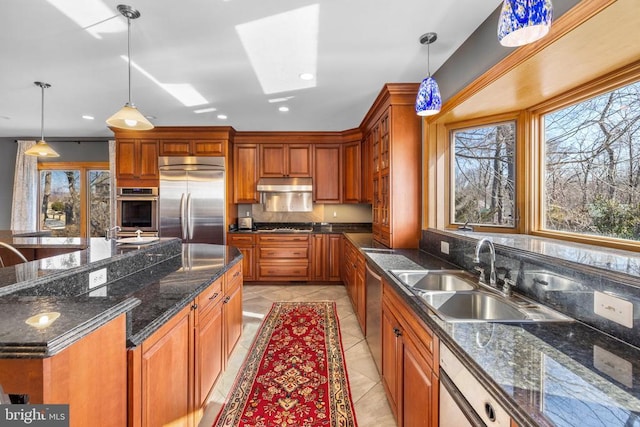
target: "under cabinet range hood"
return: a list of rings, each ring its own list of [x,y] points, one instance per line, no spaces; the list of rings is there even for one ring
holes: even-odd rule
[[[312,178],[263,178],[258,181],[257,189],[261,194],[261,201],[266,212],[309,212],[313,210],[312,201]]]

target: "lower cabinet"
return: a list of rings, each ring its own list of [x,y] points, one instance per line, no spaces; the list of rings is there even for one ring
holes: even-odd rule
[[[389,403],[396,418],[398,426],[438,426],[438,347],[437,338],[427,326],[415,317],[389,284],[383,280],[382,329],[382,381]]]
[[[319,234],[312,234],[311,241],[311,281],[340,281],[340,262],[341,264],[340,254],[341,234]]]
[[[238,263],[209,286],[140,345],[128,350],[128,426],[196,426],[202,416],[203,406],[216,381],[224,370],[229,356],[239,339],[242,331],[242,264]]]
[[[258,280],[265,281],[279,281],[284,280],[305,281],[309,280],[310,275],[309,234],[298,233],[296,234],[259,234],[257,237],[257,268]]]
[[[243,275],[245,281],[251,281],[256,280],[254,271],[255,257],[256,235],[249,233],[245,233],[241,234],[237,233],[228,233],[227,238],[227,245],[234,246],[242,253],[243,257],[242,264],[243,262]]]
[[[364,255],[347,239],[343,237],[343,256],[342,279],[352,303],[353,308],[362,330],[366,335],[366,292],[365,275],[366,261]]]

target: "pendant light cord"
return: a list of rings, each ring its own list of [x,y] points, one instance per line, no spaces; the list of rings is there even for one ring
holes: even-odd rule
[[[131,107],[133,105],[131,99],[131,64],[130,41],[131,38],[130,33],[130,19],[131,18],[127,17],[127,31],[128,35],[127,48],[128,73],[128,102]]]
[[[431,77],[430,70],[430,45],[432,43],[429,43],[428,45],[427,43],[428,53],[428,77]]]

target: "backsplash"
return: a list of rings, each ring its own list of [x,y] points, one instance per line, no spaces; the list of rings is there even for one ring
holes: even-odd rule
[[[241,204],[237,206],[237,213],[238,217],[252,216],[255,222],[274,223],[308,223],[312,222],[347,223],[370,223],[372,220],[372,209],[370,204],[313,204],[313,210],[310,212],[266,212],[261,204]]]
[[[423,230],[420,249],[444,259],[478,275],[474,268],[473,258],[476,242],[487,235],[494,241],[496,252],[496,270],[498,278],[503,279],[507,274],[515,283],[514,291],[542,303],[604,332],[640,348],[640,256],[634,252],[622,251],[523,235],[509,235],[490,233],[445,231],[431,229]],[[620,318],[620,314],[612,313],[607,297],[612,296],[624,300],[623,304],[632,305],[632,327],[627,327],[594,313],[594,298],[598,292],[599,303],[602,296],[605,302],[600,304],[609,317]],[[480,257],[483,268],[488,269],[488,250],[483,248]],[[448,244],[448,254],[442,252],[442,241]]]

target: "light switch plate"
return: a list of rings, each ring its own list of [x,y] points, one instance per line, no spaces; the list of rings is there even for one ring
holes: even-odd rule
[[[105,268],[98,270],[89,273],[89,289],[92,289],[96,287],[106,283],[107,281],[107,270],[108,269]]]
[[[594,313],[629,328],[633,328],[633,304],[626,300],[596,291],[594,294]]]
[[[449,254],[449,243],[445,241],[441,241],[441,252],[445,254]]]

